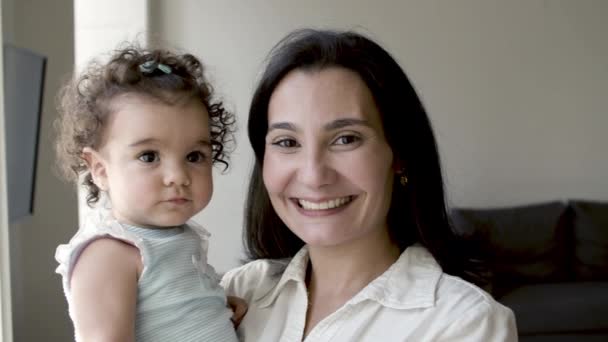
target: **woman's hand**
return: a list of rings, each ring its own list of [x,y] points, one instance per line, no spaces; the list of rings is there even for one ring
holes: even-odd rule
[[[235,328],[237,328],[241,322],[248,309],[248,304],[242,298],[233,296],[227,296],[228,307],[232,309],[233,315],[231,319],[233,323]]]

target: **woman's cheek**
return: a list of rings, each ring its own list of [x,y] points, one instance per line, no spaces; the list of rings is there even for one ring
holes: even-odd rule
[[[281,160],[271,152],[267,152],[264,157],[263,168],[262,167],[263,175],[263,180],[266,188],[269,193],[277,193],[281,191],[281,180],[284,176],[284,171],[281,167]]]

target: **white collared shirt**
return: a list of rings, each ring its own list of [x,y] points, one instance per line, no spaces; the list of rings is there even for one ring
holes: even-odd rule
[[[310,332],[304,341],[334,342],[351,341],[369,342],[420,341],[518,341],[514,315],[511,310],[495,301],[488,293],[461,279],[444,273],[430,253],[423,247],[416,245],[406,249],[392,266],[336,311],[322,320]],[[238,329],[241,341],[280,342],[301,342],[303,337],[308,301],[304,279],[309,258],[306,246],[290,260],[257,260],[230,271],[223,277],[222,284],[229,295],[243,297],[248,303],[249,309]]]

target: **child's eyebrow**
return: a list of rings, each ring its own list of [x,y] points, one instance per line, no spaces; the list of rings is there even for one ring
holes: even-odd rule
[[[129,143],[129,147],[137,147],[137,146],[149,144],[154,143],[159,141],[158,139],[152,138],[148,138],[144,139],[138,140],[130,144]]]
[[[158,139],[154,138],[148,138],[144,139],[138,140],[128,145],[130,147],[138,147],[138,146],[150,144],[154,143],[158,143],[162,142]],[[196,141],[195,145],[200,145],[206,147],[212,147],[212,144],[210,140],[206,139],[202,139],[197,141]]]
[[[200,140],[196,143],[199,145],[201,145],[205,147],[212,147],[212,144],[210,140]]]

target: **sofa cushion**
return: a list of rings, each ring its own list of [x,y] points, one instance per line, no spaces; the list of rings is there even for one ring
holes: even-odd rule
[[[578,201],[570,201],[574,212],[573,222],[575,243],[575,257],[574,270],[578,279],[583,280],[608,280],[608,202]]]
[[[604,331],[602,332],[594,332],[586,333],[588,332],[572,333],[553,334],[531,335],[525,335],[519,336],[519,342],[604,342],[608,341],[608,331]]]
[[[608,282],[571,282],[565,283],[528,285],[520,287],[499,298],[500,302],[512,309],[515,315],[519,333],[523,335],[528,334],[604,331],[608,331]]]
[[[564,281],[571,277],[571,272],[568,261],[568,255],[572,253],[567,246],[569,231],[565,214],[566,205],[561,202],[549,202],[540,204],[505,208],[485,209],[469,209],[459,208],[452,210],[451,216],[455,229],[463,235],[474,235],[483,241],[492,275],[493,294],[500,295],[501,291],[526,283],[534,283]]]

